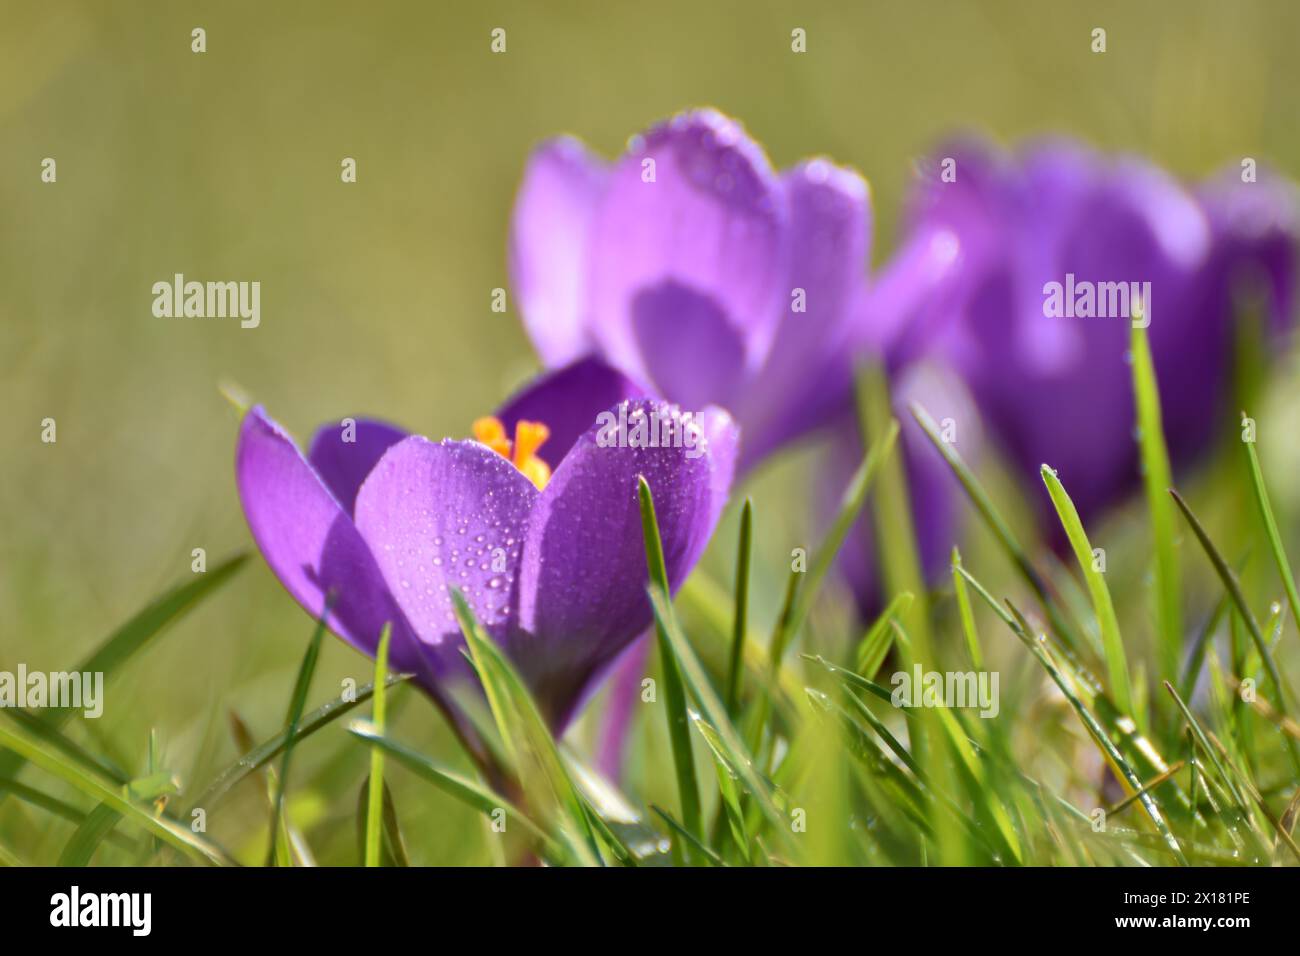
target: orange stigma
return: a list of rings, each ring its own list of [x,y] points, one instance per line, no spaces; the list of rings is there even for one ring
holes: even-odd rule
[[[473,422],[472,431],[474,439],[511,461],[519,471],[540,490],[545,487],[551,476],[551,469],[536,453],[549,437],[549,428],[542,423],[522,420],[516,423],[513,444],[508,437],[504,426],[500,420],[494,417],[483,417]]]

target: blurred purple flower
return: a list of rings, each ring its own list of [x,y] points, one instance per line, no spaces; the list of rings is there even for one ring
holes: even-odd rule
[[[1011,156],[974,140],[954,144],[937,155],[955,160],[955,181],[945,182],[937,173],[923,177],[910,200],[908,237],[881,281],[889,284],[928,260],[943,277],[898,327],[877,332],[891,340],[895,363],[906,363],[928,353],[948,361],[968,384],[985,423],[1038,505],[1046,533],[1060,544],[1060,531],[1038,477],[1040,463],[1057,469],[1086,523],[1131,492],[1140,482],[1129,352],[1132,316],[1064,317],[1046,307],[1051,283],[1096,292],[1094,310],[1101,311],[1103,287],[1111,307],[1120,301],[1110,283],[1148,283],[1147,329],[1156,367],[1168,448],[1176,469],[1206,451],[1231,410],[1229,391],[1237,297],[1245,284],[1261,295],[1271,332],[1286,328],[1294,308],[1297,226],[1292,186],[1262,173],[1258,182],[1244,182],[1234,173],[1191,193],[1160,169],[1133,158],[1104,156],[1060,140],[1034,144]]]
[[[526,328],[544,362],[552,367],[594,352],[686,408],[714,404],[729,410],[742,430],[741,473],[783,445],[828,422],[849,398],[853,357],[849,346],[869,252],[870,192],[860,175],[816,158],[777,174],[762,150],[736,122],[711,110],[682,113],[633,139],[623,157],[608,165],[571,138],[552,140],[539,147],[530,160],[516,201],[510,247],[511,274]]]
[[[862,291],[853,322],[849,350],[857,359],[877,362],[888,375],[894,416],[901,426],[897,451],[903,463],[918,560],[926,580],[935,582],[947,568],[958,529],[960,486],[910,413],[909,403],[919,401],[939,423],[963,422],[959,434],[951,436],[968,460],[977,461],[983,437],[977,423],[972,422],[970,395],[936,356],[939,350],[935,337],[942,330],[927,319],[937,297],[947,292],[957,265],[956,246],[949,236],[936,234],[902,248],[887,268],[872,275]],[[850,401],[843,406],[831,431],[832,437],[817,474],[817,495],[822,523],[829,526],[846,488],[865,455],[857,406]],[[882,609],[884,594],[878,566],[878,537],[870,504],[842,547],[836,566],[850,587],[862,617],[871,619]]]
[[[250,529],[270,567],[293,597],[312,615],[320,616],[331,591],[335,596],[328,626],[352,646],[373,657],[382,627],[391,621],[393,667],[411,672],[436,701],[450,710],[446,686],[464,675],[463,640],[453,615],[449,589],[459,587],[491,636],[506,650],[557,733],[564,728],[595,682],[652,621],[636,485],[643,474],[654,492],[670,582],[677,587],[700,556],[713,530],[730,489],[738,438],[728,415],[709,408],[684,425],[680,408],[647,397],[646,390],[597,360],[584,360],[539,379],[474,429],[484,440],[432,442],[380,422],[356,419],[354,439],[337,423],[319,429],[305,458],[278,424],[256,407],[244,418],[236,455],[237,486]],[[648,446],[635,440],[611,443],[600,435],[598,415],[622,410],[635,422],[642,414],[695,429],[694,447]]]

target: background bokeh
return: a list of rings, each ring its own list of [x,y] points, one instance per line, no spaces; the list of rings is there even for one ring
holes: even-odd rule
[[[901,196],[917,159],[947,131],[974,127],[1009,143],[1043,132],[1068,132],[1105,148],[1145,153],[1178,174],[1196,179],[1249,154],[1294,176],[1299,169],[1300,5],[1293,2],[1060,3],[1023,0],[980,3],[596,2],[0,2],[0,669],[68,667],[153,596],[190,574],[191,548],[205,547],[211,563],[250,544],[231,478],[237,414],[217,388],[235,382],[299,435],[347,413],[381,415],[433,436],[460,435],[536,367],[516,314],[490,311],[491,289],[507,285],[505,246],[512,197],[530,148],[543,137],[572,131],[609,156],[644,125],[690,105],[711,104],[741,119],[780,166],[817,152],[859,168],[872,183],[877,214],[873,259],[892,248]],[[233,583],[111,681],[105,717],[87,732],[136,766],[155,727],[170,767],[198,783],[236,755],[223,715],[234,708],[261,738],[279,726],[311,624],[256,557]],[[793,544],[807,544],[807,456],[797,456],[757,480],[756,619],[768,621]],[[179,272],[188,278],[261,281],[262,326],[245,331],[233,320],[155,319],[150,286]],[[480,859],[470,817],[418,785],[399,803],[417,862]],[[297,773],[363,776],[364,751],[333,738],[304,746]],[[347,860],[352,806],[307,804],[296,809]],[[331,640],[318,673],[316,700],[371,665]],[[1295,450],[1263,435],[1281,511],[1293,511]],[[403,707],[401,734],[453,756],[422,699]],[[707,566],[729,585],[734,516],[724,525]],[[1284,410],[1295,393],[1285,366],[1270,402]],[[11,800],[0,811],[0,826],[19,827],[29,811]],[[67,836],[26,833],[33,858]],[[342,157],[358,159],[359,183],[340,183]],[[490,29],[507,29],[508,53],[489,52]],[[1108,53],[1089,52],[1092,27],[1108,30]],[[41,444],[40,421],[57,419],[58,444]],[[57,159],[58,184],[40,182],[42,158]],[[808,53],[789,51],[794,26],[808,30]],[[239,848],[238,819],[211,825]],[[206,28],[208,52],[190,52],[190,30]]]

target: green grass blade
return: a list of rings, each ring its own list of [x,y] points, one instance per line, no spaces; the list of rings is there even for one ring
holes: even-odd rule
[[[286,719],[288,730],[288,742],[282,756],[272,808],[270,836],[266,865],[271,866],[275,864],[280,832],[280,824],[283,814],[284,795],[288,782],[291,758],[297,739],[297,731],[300,724],[311,682],[318,660],[331,602],[327,601],[326,608],[317,622],[307,649],[299,668]]]
[[[165,843],[197,861],[219,865],[233,865],[234,861],[225,853],[202,837],[164,817],[157,817],[123,795],[117,786],[105,781],[90,771],[69,761],[42,744],[40,740],[17,728],[0,724],[0,747],[14,751],[25,760],[50,773],[97,802],[106,804],[116,810],[129,822],[159,836]]]
[[[371,753],[366,822],[366,833],[364,862],[366,867],[377,867],[380,861],[384,808],[383,751],[378,748],[372,748]],[[376,689],[372,711],[372,718],[376,733],[382,736],[385,730],[386,694],[384,683],[386,679],[391,626],[386,623],[377,648],[374,684]]]
[[[410,863],[401,831],[391,790],[385,779],[381,788],[381,811],[380,820],[381,828],[378,838],[378,858],[374,865],[388,867],[410,867]],[[366,860],[369,820],[370,782],[371,778],[368,774],[358,793],[357,804],[357,827],[358,859]]]
[[[589,824],[600,840],[608,849],[618,863],[624,866],[634,868],[639,866],[636,855],[625,840],[621,837],[589,802],[583,802]]]
[[[23,860],[2,844],[0,844],[0,867],[16,868],[23,867],[27,865]]]
[[[740,527],[737,560],[732,640],[728,665],[726,689],[726,700],[728,711],[734,718],[738,710],[743,672],[743,651],[748,625],[748,596],[752,543],[752,501],[747,498],[743,504],[740,516]]]
[[[712,751],[720,797],[720,805],[725,813],[733,843],[742,859],[748,861],[750,846],[739,792],[736,785],[737,774],[726,756],[726,749],[718,737],[716,730],[703,718],[696,714],[691,714],[692,722]]]
[[[963,763],[979,794],[988,793],[988,782],[982,766],[978,761],[972,745],[952,713],[947,708],[937,708],[933,716],[950,749]],[[876,734],[903,763],[928,787],[932,787],[936,775],[923,769],[870,709],[853,693],[846,695],[856,714],[864,719]],[[984,815],[995,828],[995,834],[1000,843],[999,847],[990,849],[1003,861],[1021,863],[1022,851],[1005,808],[995,802]],[[837,666],[818,656],[805,655],[805,659],[817,663],[839,679],[847,689],[864,691],[893,706],[892,694],[887,688],[857,673]],[[910,734],[918,734],[918,725],[925,715],[914,710],[902,709],[903,716],[908,720]],[[987,838],[982,835],[977,838],[983,843]]]
[[[1273,557],[1285,591],[1293,619],[1300,636],[1300,600],[1291,566],[1286,553],[1265,485],[1254,442],[1243,441],[1256,504],[1268,538]]]
[[[830,528],[818,547],[796,597],[788,623],[779,636],[783,648],[784,641],[799,634],[815,598],[845,539],[862,512],[867,497],[879,472],[891,458],[898,438],[899,424],[891,418],[883,433],[870,447],[843,494],[836,516]]]
[[[785,651],[790,641],[800,633],[816,596],[844,541],[863,511],[869,493],[881,468],[891,458],[899,433],[898,421],[891,419],[880,438],[870,446],[843,493],[836,516],[824,538],[815,549],[813,561],[807,572],[792,571],[788,582],[783,605],[769,643],[769,679],[773,684],[777,681]],[[770,696],[764,695],[751,715],[748,738],[750,747],[759,752],[770,709]]]
[[[1008,600],[1008,607],[1002,607],[991,593],[963,567],[959,567],[958,572],[1019,640],[1031,650],[1057,686],[1068,685],[1062,691],[1117,776],[1127,782],[1134,791],[1141,789],[1141,778],[1139,774],[1106,733],[1106,728],[1072,689],[1078,678],[1070,679],[1049,657],[1046,649],[1032,636],[1031,629],[1021,613]],[[1149,816],[1161,813],[1153,796],[1147,795],[1140,800]],[[1117,733],[1123,735],[1117,713],[1113,713],[1108,716]],[[1166,852],[1173,852],[1176,859],[1179,852],[1177,847],[1166,847]],[[1167,824],[1162,817],[1156,826],[1167,830]],[[1099,695],[1096,700],[1105,705],[1106,697]],[[1127,735],[1132,736],[1132,723]],[[1109,710],[1115,710],[1111,704]]]
[[[100,844],[105,841],[123,815],[118,809],[102,802],[88,814],[69,839],[62,852],[56,865],[60,867],[82,867],[88,865]],[[148,803],[165,794],[177,793],[176,781],[168,774],[161,773],[130,784],[123,788],[125,798]]]
[[[884,702],[892,704],[892,693],[888,688],[858,673],[834,664],[819,655],[804,655],[804,659],[819,665],[838,678],[847,686],[865,691],[871,694]],[[909,711],[903,708],[902,712],[905,717],[915,716]]]
[[[550,860],[562,860],[563,852],[546,831],[515,804],[474,780],[442,766],[433,760],[401,743],[380,734],[367,722],[358,720],[352,723],[348,731],[373,746],[382,750],[397,762],[453,798],[490,817],[497,810],[503,811],[508,819],[515,821],[529,833],[545,851],[544,855]]]
[[[1170,465],[1164,438],[1160,401],[1147,329],[1134,324],[1131,334],[1133,379],[1144,487],[1154,545],[1157,618],[1159,625],[1158,656],[1162,678],[1172,681],[1177,678],[1183,651],[1183,628],[1181,606],[1181,577],[1175,538],[1176,530],[1174,513],[1166,491],[1172,484]]]
[[[944,440],[938,426],[924,408],[917,403],[911,403],[910,411],[922,430],[952,471],[975,508],[1016,569],[1029,585],[1047,615],[1053,631],[1070,650],[1077,654],[1083,650],[1075,628],[1068,623],[1046,581],[1033,564],[977,477],[953,446]]]
[[[894,596],[890,603],[871,625],[859,643],[854,657],[858,671],[868,677],[874,676],[887,656],[894,638],[892,623],[901,619],[906,613],[915,597],[909,592],[903,592]]]
[[[513,667],[483,629],[460,590],[452,589],[454,611],[466,641],[470,659],[483,685],[491,711],[509,756],[513,761],[522,791],[530,797],[530,806],[567,838],[566,842],[574,859],[583,865],[600,865],[601,859],[585,804],[566,768],[557,746],[531,695]]]
[[[90,752],[64,734],[57,726],[57,720],[43,717],[44,711],[36,712],[15,708],[4,708],[3,713],[25,730],[46,743],[85,768],[110,779],[120,785],[127,783],[128,777],[116,764]],[[0,766],[13,765],[13,772],[7,775],[13,779],[24,763],[16,754],[6,753],[0,756]]]
[[[700,842],[704,839],[699,790],[690,735],[685,696],[678,660],[672,652],[662,626],[657,626],[656,630],[660,655],[667,720],[675,770],[683,825]],[[638,493],[649,578],[653,586],[668,594],[670,590],[651,490],[644,476],[638,476]]]
[[[727,865],[723,859],[662,808],[652,804],[649,808],[664,821],[674,833],[681,837],[711,865],[717,867],[726,867]]]
[[[11,793],[20,800],[79,826],[84,822],[88,814],[73,805],[20,782],[12,780],[0,779],[0,792]],[[133,841],[114,831],[109,833],[106,839],[120,848],[131,849],[136,848]]]
[[[1183,668],[1178,687],[1183,697],[1191,697],[1203,667],[1207,649],[1216,630],[1231,602],[1229,595],[1225,592],[1206,619],[1204,625],[1198,632]]]
[[[830,716],[846,733],[846,750],[872,775],[882,780],[896,795],[894,810],[901,812],[928,838],[932,833],[925,808],[932,796],[923,771],[897,739],[885,729],[882,739],[906,767],[908,772],[888,758],[883,747],[842,707],[827,694],[814,688],[806,688],[806,695],[816,714]],[[854,697],[849,697],[859,715],[871,714],[861,701]],[[872,729],[879,731],[884,726],[872,715]]]
[[[924,659],[929,659],[931,642],[926,584],[919,555],[904,459],[901,454],[884,459],[873,498],[873,511],[876,551],[880,557],[881,576],[885,595],[890,596],[908,592],[918,597],[903,614],[902,622],[917,644],[917,653]],[[879,363],[868,363],[857,378],[856,387],[858,419],[863,438],[882,433],[898,425],[893,416],[888,374]]]
[[[1267,813],[1267,809],[1247,777],[1235,768],[1224,764],[1219,751],[1211,737],[1172,685],[1166,681],[1163,685],[1173,698],[1201,748],[1208,756],[1220,779],[1242,816],[1248,823],[1252,822],[1246,795],[1250,793]],[[1248,832],[1255,836],[1257,853],[1264,855],[1267,848],[1258,840],[1258,836],[1252,824]]]
[[[383,846],[385,853],[397,867],[410,867],[410,863],[398,819],[394,800],[390,789],[385,781],[382,791],[383,813]]]
[[[682,608],[684,614],[698,620],[700,624],[700,640],[709,642],[709,653],[705,655],[725,662],[730,651],[733,619],[731,615],[733,597],[709,578],[704,570],[698,567],[681,586],[674,598],[674,605]],[[759,693],[757,700],[770,699],[770,703],[783,714],[789,714],[795,707],[794,701],[801,695],[802,684],[799,676],[786,666],[774,675],[771,670],[771,650],[751,626],[745,638],[742,656],[746,679],[754,682]],[[742,723],[742,717],[733,722]]]
[[[960,762],[960,766],[969,781],[977,812],[984,816],[992,823],[993,831],[1000,840],[1006,861],[1016,864],[1023,863],[1023,849],[1005,805],[997,799],[980,800],[979,796],[992,794],[993,790],[983,763],[979,760],[975,748],[954,713],[945,707],[935,711],[940,722],[950,748]]]
[[[111,673],[137,653],[151,640],[194,608],[202,601],[213,594],[240,570],[249,557],[245,551],[233,555],[205,573],[196,576],[195,580],[176,587],[148,605],[116,631],[74,670],[81,671]]]
[[[1273,686],[1277,709],[1283,716],[1290,716],[1289,704],[1290,694],[1282,677],[1272,653],[1235,575],[1209,537],[1203,526],[1177,491],[1170,489],[1170,493],[1205,551],[1246,628],[1263,663],[1270,682]],[[1296,771],[1300,774],[1300,751],[1292,738],[1284,736],[1289,756]]]
[[[1103,731],[1112,734],[1130,749],[1125,759],[1136,759],[1145,772],[1160,773],[1168,766],[1147,739],[1138,732],[1136,723],[1129,714],[1120,712],[1104,694],[1098,693],[1093,696],[1098,709],[1097,720]],[[1023,641],[1029,641],[1030,628],[1018,611],[1011,615],[964,567],[958,569],[961,576],[1012,631]],[[1090,687],[1096,682],[1092,677],[1071,672],[1068,679],[1077,685]],[[1175,791],[1174,796],[1180,798],[1180,805],[1186,802],[1185,795]],[[1066,679],[1061,667],[1053,663],[1054,668]],[[1135,769],[1132,776],[1139,779],[1142,775]],[[1116,766],[1116,776],[1123,775]],[[1109,753],[1103,748],[1103,757]],[[1175,789],[1171,782],[1167,787]]]
[[[788,635],[792,633],[789,626],[794,612],[796,600],[804,574],[793,568],[787,579],[782,601],[771,636],[761,655],[764,661],[759,677],[760,694],[747,716],[746,740],[753,753],[762,754],[764,734],[768,727],[775,696],[779,688]]]
[[[153,601],[115,631],[93,652],[74,669],[78,672],[102,673],[107,677],[171,624],[178,620],[227,582],[244,564],[249,556],[241,551],[196,579],[174,588]],[[75,708],[48,708],[37,718],[56,728],[79,711]],[[0,754],[0,777],[14,778],[22,765],[22,760],[15,753]]]
[[[1120,710],[1137,717],[1125,651],[1109,589],[1101,572],[1094,567],[1093,549],[1074,505],[1053,469],[1044,464],[1041,469],[1042,477],[1086,581],[1099,626],[1112,693]]]
[[[974,619],[973,612],[965,579],[961,573],[962,565],[959,550],[954,546],[951,558],[952,564],[954,592],[958,606],[960,622],[968,653],[975,671],[984,671],[982,651]]]
[[[354,700],[335,698],[303,717],[296,731],[291,734],[287,727],[265,741],[245,752],[237,761],[220,772],[194,802],[192,808],[212,808],[236,785],[280,755],[291,738],[295,745],[370,700],[375,690],[373,683],[357,689]],[[389,689],[408,680],[410,675],[390,675],[383,685]]]
[[[759,774],[738,733],[728,717],[724,704],[713,689],[702,666],[681,631],[665,592],[652,583],[649,590],[657,621],[661,625],[672,654],[677,658],[684,678],[705,717],[715,730],[719,744],[724,750],[730,764],[754,799],[764,818],[784,837],[784,822],[773,801],[769,786]]]
[[[1075,712],[1118,776],[1126,782],[1133,793],[1143,791],[1143,781],[1124,756],[1109,738],[1105,730],[1075,692],[1073,685],[1058,668],[1041,645],[1033,636],[1024,619],[1008,601],[1017,625],[1014,629],[1016,635],[1042,665]],[[1149,792],[1140,794],[1139,800],[1151,821],[1180,864],[1187,865],[1187,861],[1177,839],[1170,829],[1153,795]]]

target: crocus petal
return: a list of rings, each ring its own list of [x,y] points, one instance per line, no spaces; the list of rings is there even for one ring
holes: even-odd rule
[[[1024,203],[1023,189],[1016,179],[1009,159],[997,149],[977,137],[966,137],[943,144],[932,159],[923,164],[922,174],[913,183],[905,203],[905,219],[910,233],[928,230],[941,230],[962,239],[966,258],[978,262],[982,254],[996,251],[998,242],[1010,225],[1009,219]]]
[[[514,208],[509,255],[512,282],[526,329],[544,363],[556,366],[580,357],[588,348],[589,338],[584,325],[585,305],[584,300],[591,222],[609,173],[604,164],[574,139],[565,137],[542,144],[531,157]]]
[[[1253,295],[1261,296],[1269,318],[1269,326],[1274,332],[1286,330],[1295,317],[1298,258],[1300,254],[1300,197],[1294,184],[1265,169],[1260,169],[1254,182],[1242,182],[1239,168],[1235,167],[1200,187],[1197,195],[1208,217],[1214,237],[1214,255],[1206,274],[1208,288],[1201,294],[1230,313]]]
[[[653,322],[664,318],[659,308],[649,309],[639,295],[664,289],[669,283],[698,297],[693,310],[697,334],[717,342],[722,335],[714,320],[721,315],[732,329],[743,333],[746,363],[755,368],[770,346],[780,301],[790,293],[785,287],[788,257],[786,197],[761,150],[735,122],[709,110],[679,115],[635,140],[627,155],[615,166],[593,228],[589,303],[593,335],[615,365],[657,386],[641,353],[644,344],[668,348],[672,339],[654,334]]]
[[[1238,319],[1261,314],[1270,349],[1281,351],[1275,337],[1287,331],[1294,319],[1297,254],[1300,242],[1294,186],[1261,170],[1257,182],[1241,182],[1239,168],[1198,191],[1199,207],[1204,211],[1212,238],[1208,255],[1177,303],[1160,308],[1160,288],[1152,291],[1157,300],[1149,330],[1159,384],[1167,446],[1175,468],[1195,460],[1211,445],[1213,436],[1230,427],[1238,409],[1231,401],[1232,366],[1228,358],[1234,353]]]
[[[423,675],[429,668],[410,640],[405,617],[395,603],[370,550],[349,517],[286,433],[257,406],[244,417],[236,453],[236,484],[251,533],[269,566],[292,596],[314,617],[321,617],[330,591],[336,596],[328,621],[330,629],[363,653],[373,656],[385,623],[393,623],[392,655],[396,667]]]
[[[511,603],[528,516],[538,491],[507,459],[474,441],[433,441],[413,435],[389,449],[372,471],[356,498],[356,526],[370,547],[390,589],[421,642],[440,660],[456,659],[463,639],[453,611],[451,588],[459,588],[485,628],[501,641],[512,612]]]
[[[1160,389],[1168,444],[1175,464],[1188,460],[1192,449],[1175,435],[1207,435],[1219,397],[1218,373],[1230,333],[1228,317],[1189,300],[1188,293],[1209,252],[1209,233],[1204,216],[1191,197],[1175,180],[1156,168],[1128,159],[1106,160],[1091,154],[1062,161],[1063,150],[1039,147],[1028,151],[1023,162],[1031,185],[1041,180],[1043,167],[1065,162],[1057,204],[1074,203],[1067,214],[1043,209],[1054,229],[1022,228],[1023,242],[1037,254],[1020,254],[1018,273],[1021,300],[1013,306],[1017,321],[1016,375],[984,369],[976,391],[1001,420],[1017,422],[1007,429],[1022,478],[1030,484],[1055,542],[1061,543],[1045,491],[1036,478],[1043,462],[1056,466],[1083,519],[1088,522],[1139,484],[1140,476],[1133,426],[1132,369],[1128,356],[1131,328],[1126,315],[1095,318],[1043,317],[1043,291],[1049,282],[1091,283],[1099,290],[1109,283],[1150,282],[1149,335]],[[1050,408],[1024,404],[1023,390],[1051,396]],[[1040,199],[1051,194],[1036,188]]]
[[[381,421],[361,418],[343,419],[340,423],[325,425],[318,429],[309,447],[308,460],[342,507],[349,514],[353,513],[356,495],[362,483],[386,450],[407,436],[406,431]]]
[[[949,313],[942,304],[956,297],[962,249],[957,236],[944,227],[928,227],[911,236],[878,272],[853,307],[854,352],[883,357],[888,368],[899,368],[931,351],[936,332],[942,333]]]
[[[504,424],[507,436],[513,436],[516,423],[521,420],[535,421],[546,425],[551,434],[536,454],[554,470],[580,436],[593,426],[599,414],[627,399],[650,397],[651,392],[598,358],[588,356],[561,369],[540,376],[508,400],[495,416]]]
[[[840,168],[823,159],[812,159],[785,172],[781,177],[790,202],[790,268],[786,301],[781,303],[775,342],[763,367],[736,413],[744,434],[742,471],[780,446],[829,421],[849,399],[853,357],[848,346],[854,307],[860,297],[868,260],[871,225],[870,193],[866,181],[853,170]]]
[[[685,407],[692,408],[715,402],[730,406],[735,403],[746,374],[747,342],[741,330],[735,327],[715,299],[673,279],[667,279],[655,285],[643,288],[633,296],[631,315],[641,361],[646,373],[660,391]]]
[[[784,303],[776,347],[765,366],[765,375],[782,376],[781,383],[790,382],[826,351],[840,346],[849,309],[860,288],[869,257],[871,225],[870,191],[866,182],[856,171],[838,167],[823,159],[812,159],[787,171],[781,176],[790,200],[791,257],[789,290],[803,290],[803,311],[795,311],[793,301]]]
[[[709,409],[702,417],[696,447],[631,447],[637,421],[672,420],[680,429],[682,412],[674,406],[647,400],[624,402],[628,430],[617,436],[607,421],[582,436],[558,468],[534,507],[520,574],[520,624],[522,631],[511,651],[552,724],[562,727],[578,704],[589,681],[653,621],[646,591],[648,583],[637,489],[639,475],[646,478],[654,497],[670,585],[676,588],[703,551],[718,517],[717,488],[728,476],[718,474],[734,458],[737,435],[724,413]],[[610,411],[617,422],[620,408]]]
[[[707,449],[710,462],[710,509],[707,522],[710,536],[729,500],[732,486],[738,476],[741,449],[740,430],[729,414],[715,407],[706,407],[704,411],[694,415],[692,421],[699,432],[700,440],[699,447]],[[687,568],[693,565],[697,553]]]

